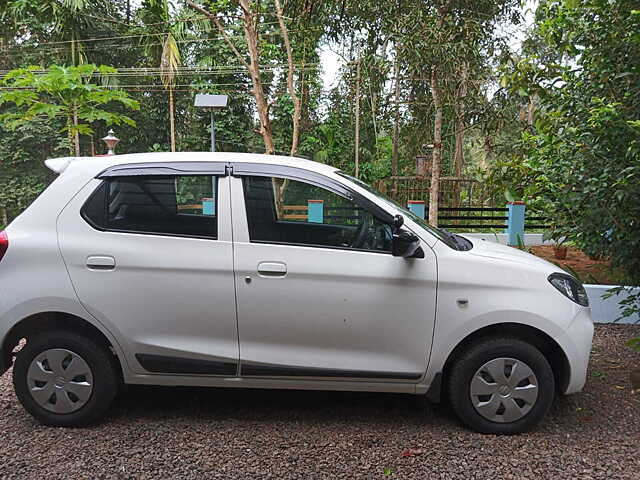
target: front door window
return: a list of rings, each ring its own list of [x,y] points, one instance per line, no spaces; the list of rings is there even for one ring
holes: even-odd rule
[[[329,190],[304,182],[275,177],[248,176],[244,178],[244,190],[250,238],[251,242],[288,244],[383,252],[391,252],[391,227],[378,219],[370,212],[352,200]]]

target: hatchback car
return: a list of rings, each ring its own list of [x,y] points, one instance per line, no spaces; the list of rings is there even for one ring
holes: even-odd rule
[[[0,374],[13,365],[13,383],[19,400],[31,414],[46,425],[85,426],[105,414],[122,384],[401,392],[448,400],[463,423],[480,432],[517,434],[542,420],[556,395],[578,392],[584,386],[593,332],[587,298],[580,283],[554,265],[519,250],[438,230],[353,177],[327,165],[288,157],[223,153],[150,153],[88,158],[47,159],[46,165],[60,175],[0,236]]]

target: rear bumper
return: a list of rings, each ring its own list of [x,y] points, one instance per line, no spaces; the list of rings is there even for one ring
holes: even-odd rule
[[[569,382],[563,394],[573,394],[581,391],[586,382],[588,365],[591,351],[594,330],[594,326],[591,317],[591,308],[581,308],[572,321],[566,332],[563,344],[565,353],[569,362],[570,372]]]

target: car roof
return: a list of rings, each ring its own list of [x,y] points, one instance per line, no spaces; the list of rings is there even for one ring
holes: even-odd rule
[[[63,157],[49,159],[45,161],[46,166],[57,173],[62,173],[72,164],[74,169],[89,170],[96,175],[105,169],[116,165],[173,162],[215,162],[226,163],[231,162],[258,163],[302,168],[308,170],[323,174],[329,174],[337,171],[336,167],[295,157],[248,153],[222,152],[150,152],[148,153],[141,153],[88,157]]]

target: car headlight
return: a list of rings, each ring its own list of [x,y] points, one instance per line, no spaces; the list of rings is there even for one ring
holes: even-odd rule
[[[573,277],[567,274],[559,273],[553,273],[548,278],[549,281],[554,287],[571,300],[583,306],[589,306],[588,296],[582,284]]]

